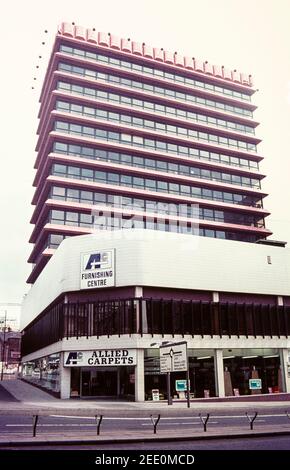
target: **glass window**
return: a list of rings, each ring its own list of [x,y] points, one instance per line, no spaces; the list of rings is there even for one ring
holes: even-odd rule
[[[137,136],[133,136],[133,141],[134,145],[141,145],[143,146],[144,141],[143,137]]]
[[[78,222],[78,218],[79,214],[74,212],[66,212],[66,218],[65,216],[66,220],[67,221],[76,223]]]
[[[68,175],[74,176],[78,176],[79,177],[81,173],[81,169],[74,166],[69,166],[67,171]]]
[[[126,142],[131,142],[132,136],[129,134],[121,133],[121,140],[125,141]]]
[[[55,174],[59,174],[63,175],[67,173],[66,172],[67,169],[65,165],[55,164],[53,166],[53,173]]]
[[[158,181],[157,184],[157,191],[166,192],[168,192],[168,183],[162,181]]]
[[[65,197],[65,188],[57,187],[53,187],[52,189],[52,193],[55,199],[61,198],[59,199],[61,199]]]
[[[82,201],[89,202],[93,201],[93,193],[89,191],[81,191],[81,196],[80,196]]]
[[[95,109],[85,106],[83,108],[83,112],[84,114],[89,116],[91,117],[95,117],[95,113],[96,113]]]
[[[102,129],[96,129],[96,138],[99,139],[97,138],[102,139],[106,139],[107,137],[107,131],[105,131]]]
[[[60,142],[55,142],[54,144],[54,148],[52,149],[56,152],[61,153],[67,153],[68,146],[66,145],[68,144],[64,144]]]
[[[52,210],[51,213],[51,221],[52,219],[59,220],[64,220],[64,211]]]
[[[106,202],[106,194],[100,193],[94,193],[94,198],[95,202],[102,202],[100,203]]]
[[[82,179],[89,180],[93,180],[94,178],[94,171],[89,169],[82,169],[81,173],[82,175]]]
[[[144,165],[144,159],[140,157],[133,157],[133,162],[134,166],[136,166],[143,167]]]
[[[160,171],[167,171],[167,162],[160,161],[156,161],[156,168]]]
[[[147,189],[156,191],[156,182],[155,180],[147,179],[145,181],[145,186]]]
[[[67,189],[67,199],[69,200],[76,201],[74,200],[79,200],[79,191],[74,189]]]
[[[94,149],[87,147],[82,147],[82,153],[81,151],[82,155],[83,155],[87,158],[92,158],[90,159],[94,158]]]
[[[82,114],[83,110],[82,106],[74,104],[71,104],[70,109],[71,107],[71,112],[79,114]],[[87,108],[90,109],[92,110],[92,108]],[[94,109],[93,112],[94,114]]]
[[[68,131],[69,127],[69,124],[65,122],[57,121],[56,121],[55,125],[55,129],[58,130],[64,131]]]
[[[157,161],[150,159],[145,159],[145,166],[150,168],[154,168],[155,170],[156,162]]]
[[[125,154],[121,154],[121,162],[124,164],[131,165],[132,163],[132,156],[130,155]]]
[[[174,183],[169,183],[169,192],[172,193],[179,193],[179,185]]]
[[[144,185],[144,181],[143,178],[133,177],[133,186],[136,187],[142,187],[143,189]]]
[[[83,134],[88,136],[90,137],[94,137],[95,133],[95,132],[94,128],[92,128],[84,126],[83,129]]]
[[[70,106],[70,104],[65,102],[59,101],[57,101],[56,104],[56,109],[60,109],[60,110],[69,112]]]
[[[215,237],[215,231],[213,230],[205,229],[205,236],[208,237]]]
[[[80,224],[81,226],[92,225],[93,223],[93,216],[90,214],[80,214]]]
[[[69,129],[70,127],[70,132],[72,133],[81,134],[82,132],[82,126],[74,124],[70,124]]]
[[[132,186],[132,177],[127,175],[121,175],[121,184],[127,186]]]
[[[106,173],[102,171],[95,171],[95,179],[99,181],[104,182],[106,179]]]
[[[108,181],[109,183],[118,184],[120,179],[120,175],[116,173],[108,173]]]

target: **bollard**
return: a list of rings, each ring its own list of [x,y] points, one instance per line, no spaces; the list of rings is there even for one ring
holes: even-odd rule
[[[97,435],[100,435],[100,427],[103,419],[103,415],[95,415],[96,422],[97,426]]]
[[[207,413],[206,418],[203,418],[200,412],[199,416],[204,428],[204,432],[208,431],[207,430],[207,423],[209,419],[210,415],[211,414]]]
[[[246,415],[250,423],[250,429],[253,430],[253,424],[258,415],[258,411],[257,413],[256,411],[254,415],[253,418],[250,417],[246,411]]]
[[[36,430],[39,416],[37,415],[33,415],[33,437],[37,436],[36,435]]]
[[[158,424],[160,420],[161,415],[159,413],[158,416],[156,420],[154,420],[153,415],[150,415],[151,421],[153,425],[154,430],[154,434],[156,434],[156,429]]]

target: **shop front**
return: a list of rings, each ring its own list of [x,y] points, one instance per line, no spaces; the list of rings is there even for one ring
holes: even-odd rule
[[[191,398],[197,398],[212,397],[216,396],[215,387],[214,351],[202,349],[200,350],[188,348],[188,354],[189,376]],[[145,391],[145,400],[153,400],[152,390],[159,390],[159,400],[167,399],[167,375],[160,372],[160,358],[158,349],[146,349],[144,357]],[[186,380],[186,371],[181,372],[172,372],[170,375],[170,391],[173,398],[178,399],[185,396],[181,393],[179,393],[178,386],[179,381]]]
[[[232,350],[224,350],[223,354],[224,358],[225,392],[226,396],[236,395],[269,394],[283,392],[282,373],[280,361],[279,349],[234,349]]]
[[[132,349],[118,349],[114,350],[75,351],[64,353],[64,367],[69,367],[71,370],[71,386],[70,397],[88,398],[92,397],[103,398],[119,398],[134,399],[135,389],[135,377],[136,351]]]

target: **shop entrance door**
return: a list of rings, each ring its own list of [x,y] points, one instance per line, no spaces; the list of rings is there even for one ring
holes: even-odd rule
[[[96,368],[92,368],[88,369],[82,368],[81,373],[81,397],[116,397],[118,394],[118,377],[117,370],[112,370],[112,367],[108,370],[104,370],[105,368],[98,369]]]
[[[81,396],[90,396],[91,394],[91,373],[90,371],[82,370],[81,373]]]

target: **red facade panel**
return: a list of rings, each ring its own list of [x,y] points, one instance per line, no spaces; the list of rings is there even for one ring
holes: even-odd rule
[[[74,37],[74,25],[73,27],[72,23],[65,22],[63,23],[62,24],[62,33],[64,36],[73,37]]]
[[[110,47],[117,50],[120,50],[121,46],[121,40],[118,36],[114,35],[110,35]]]
[[[143,53],[144,57],[151,58],[153,58],[153,47],[149,45],[143,44]]]
[[[181,55],[177,53],[174,54],[174,59],[175,65],[179,66],[184,67],[184,57]]]
[[[191,57],[186,56],[185,58],[184,56],[184,62],[185,68],[192,70],[194,69],[194,65],[193,60]]]
[[[195,70],[200,72],[204,72],[204,65],[203,61],[199,59],[195,59],[194,62],[194,68]]]
[[[214,65],[213,68],[214,74],[215,76],[223,78],[223,74],[222,67],[218,65]]]
[[[174,54],[172,52],[165,50],[164,53],[164,60],[165,62],[170,64],[174,64]]]
[[[100,45],[109,47],[109,36],[108,34],[103,32],[99,32],[98,35],[98,44]]]
[[[231,72],[228,68],[222,67],[223,71],[223,78],[228,80],[232,80],[232,76]]]
[[[163,50],[162,50],[158,48],[155,48],[153,49],[154,57],[155,60],[163,62],[164,60],[163,54]]]
[[[91,29],[87,29],[87,41],[92,43],[97,44],[97,32],[95,30]]]
[[[205,73],[208,74],[213,75],[213,65],[208,63],[209,62],[205,62],[204,67]]]
[[[127,52],[131,52],[131,41],[128,39],[122,38],[121,41],[121,47],[122,51]]]
[[[139,42],[137,42],[133,41],[132,44],[132,52],[133,54],[142,56],[143,55],[143,51],[142,44]]]
[[[86,40],[86,29],[80,26],[75,26],[75,38],[77,39]]]

